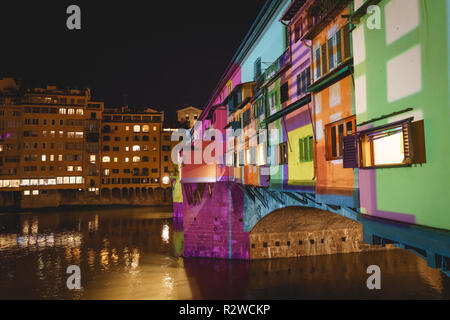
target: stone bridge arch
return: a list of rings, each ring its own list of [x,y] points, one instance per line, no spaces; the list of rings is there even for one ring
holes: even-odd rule
[[[255,226],[249,231],[250,249],[250,259],[290,258],[304,256],[326,255],[340,253],[360,252],[366,246],[362,244],[363,238],[363,232],[361,224],[352,220],[331,212],[312,207],[298,206],[288,206],[283,208],[277,209],[267,214],[257,222]]]
[[[355,221],[358,221],[358,213],[356,209],[318,202],[315,193],[294,191],[283,191],[260,187],[246,186],[239,185],[244,195],[244,232],[250,232],[260,220],[269,214],[277,210],[290,207],[309,208],[313,208],[337,214]]]

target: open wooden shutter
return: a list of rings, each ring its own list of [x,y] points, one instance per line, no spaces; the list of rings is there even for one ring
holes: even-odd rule
[[[407,163],[412,163],[412,151],[410,135],[410,122],[409,122],[402,124],[403,137],[404,149],[404,153],[405,159]]]
[[[359,161],[358,152],[359,154],[358,144],[359,136],[357,135],[351,135],[343,137],[343,167],[346,168],[358,168],[359,166]]]
[[[412,122],[410,125],[410,140],[412,148],[412,163],[417,164],[423,164],[427,162],[426,155],[425,137],[424,126],[424,121],[422,120],[420,121]]]

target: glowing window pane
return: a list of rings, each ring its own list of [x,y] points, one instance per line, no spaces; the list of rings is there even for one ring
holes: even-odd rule
[[[403,163],[405,156],[404,157],[403,137],[403,133],[399,132],[373,141],[374,151],[374,159],[375,165],[382,165],[399,164]]]

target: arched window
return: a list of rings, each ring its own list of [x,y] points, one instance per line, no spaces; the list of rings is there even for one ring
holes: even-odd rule
[[[133,151],[136,151],[134,152],[139,151],[140,151],[140,146],[138,145],[134,145],[133,147]]]
[[[102,162],[105,163],[109,163],[110,161],[110,157],[109,156],[105,156],[102,158]]]
[[[141,158],[138,156],[134,156],[133,158],[133,162],[136,163],[141,161]]]
[[[139,133],[141,130],[141,129],[140,125],[134,125],[133,130],[135,133]]]
[[[150,127],[147,125],[143,125],[142,128],[142,132],[149,132],[150,131]]]

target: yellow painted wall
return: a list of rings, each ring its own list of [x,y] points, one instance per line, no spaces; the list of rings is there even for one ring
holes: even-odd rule
[[[314,162],[300,162],[300,148],[299,141],[300,139],[308,136],[313,135],[313,129],[311,124],[302,127],[291,131],[287,134],[290,142],[290,147],[288,147],[288,156],[289,162],[288,167],[289,177],[288,185],[308,185],[315,184],[315,181],[313,181],[314,175]]]

